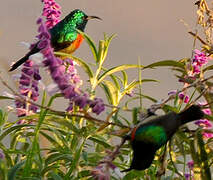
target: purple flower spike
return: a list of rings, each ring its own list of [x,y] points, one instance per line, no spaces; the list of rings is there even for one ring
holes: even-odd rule
[[[53,0],[40,0],[43,2],[44,6],[42,15],[46,17],[46,22],[45,24],[48,30],[49,29],[53,27],[53,26],[57,24],[60,20],[61,11],[59,10],[61,9],[60,5]],[[39,24],[42,22],[38,20],[37,23]]]
[[[205,53],[200,51],[197,49],[194,50],[194,55],[192,59],[192,76],[193,76],[200,73],[200,68],[204,65],[208,63],[208,58]]]
[[[92,109],[92,112],[97,114],[98,115],[103,111],[105,110],[105,106],[102,99],[98,98],[95,98],[92,102],[90,99],[89,104],[89,105]]]
[[[22,73],[19,82],[19,88],[20,94],[24,97],[28,98],[33,101],[37,101],[38,99],[39,94],[38,91],[38,82],[41,78],[41,76],[39,74],[39,70],[36,66],[32,66],[34,65],[32,61],[30,60],[29,60],[25,62],[21,71]],[[19,117],[27,115],[34,113],[36,113],[38,108],[36,107],[30,108],[32,107],[28,107],[28,109],[26,109],[26,103],[25,103],[17,101],[15,102],[17,111],[17,116]],[[32,106],[31,104],[30,106]]]
[[[74,99],[75,105],[79,106],[80,109],[81,107],[81,109],[85,107],[86,106],[88,97],[86,96],[79,96],[75,98]]]

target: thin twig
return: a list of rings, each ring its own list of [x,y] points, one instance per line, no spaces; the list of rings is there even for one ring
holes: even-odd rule
[[[201,42],[202,44],[207,45],[208,45],[204,40],[195,33],[191,31],[187,32],[190,34]]]

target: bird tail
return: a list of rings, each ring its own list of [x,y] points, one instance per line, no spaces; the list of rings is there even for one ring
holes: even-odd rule
[[[39,42],[36,44],[35,45],[30,51],[31,52],[29,52],[22,58],[12,65],[12,66],[9,70],[10,72],[16,69],[17,68],[21,65],[28,60],[31,55],[36,53],[40,51],[39,47],[38,49],[37,46],[37,45]]]
[[[202,111],[200,106],[196,105],[193,105],[191,106],[187,109],[184,111],[180,113],[179,112],[179,116],[181,120],[182,124],[184,124],[195,120],[202,119],[204,115],[203,111]]]
[[[29,56],[27,55],[25,56],[12,65],[12,66],[9,70],[10,72],[16,69],[17,68],[29,59]]]

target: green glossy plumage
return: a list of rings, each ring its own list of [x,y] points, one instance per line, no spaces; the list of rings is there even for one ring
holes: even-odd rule
[[[132,169],[141,170],[148,168],[151,164],[154,158],[156,151],[161,147],[166,144],[168,140],[172,137],[179,127],[184,124],[195,120],[203,118],[204,114],[199,106],[193,105],[186,110],[178,114],[174,112],[171,112],[167,114],[162,116],[158,116],[154,115],[148,118],[143,121],[136,127],[132,130],[131,135],[125,137],[130,140],[133,151],[133,158],[129,169],[123,171],[128,171]]]
[[[139,141],[143,141],[147,143],[152,143],[157,145],[155,146],[161,146],[161,145],[166,143],[167,139],[167,136],[165,131],[163,127],[159,126],[151,125],[149,126],[144,126],[138,129],[135,134],[135,140]]]
[[[57,24],[49,30],[51,37],[51,45],[54,49],[54,51],[62,51],[67,53],[71,53],[75,51],[80,45],[83,39],[83,37],[78,33],[78,29],[79,30],[83,32],[89,19],[94,19],[92,18],[101,19],[96,16],[88,16],[82,11],[77,9],[73,11]],[[29,59],[29,56],[36,53],[42,50],[38,48],[38,42],[35,46],[35,47],[22,58],[14,64],[12,66],[10,70],[8,71],[12,71]]]
[[[86,19],[87,15],[83,12],[79,10],[74,10],[60,22],[57,24],[51,29],[50,28],[51,39],[51,43],[55,50],[56,49],[58,51],[65,48],[71,44],[69,43],[71,43],[76,40],[78,33],[78,31],[76,30],[84,31],[86,25],[88,20]]]

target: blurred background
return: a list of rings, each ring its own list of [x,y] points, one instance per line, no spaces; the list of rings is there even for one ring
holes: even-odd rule
[[[194,30],[196,22],[196,7],[193,0],[185,1],[178,1],[164,0],[158,1],[152,0],[146,1],[136,0],[132,1],[114,0],[58,0],[62,8],[62,18],[66,16],[71,10],[79,8],[89,15],[95,15],[101,17],[104,21],[90,21],[85,32],[91,36],[97,42],[103,38],[104,31],[109,35],[114,33],[118,35],[112,42],[109,51],[108,57],[104,66],[109,68],[117,65],[126,64],[137,64],[140,56],[142,66],[161,60],[178,60],[185,57],[191,57],[193,42],[193,38],[187,32],[188,30],[180,20],[182,19]],[[19,43],[23,41],[31,43],[37,34],[37,29],[36,20],[41,14],[43,6],[40,0],[7,0],[1,2],[0,11],[0,66],[1,76],[7,81],[10,86],[17,88],[10,75],[19,73],[20,69],[8,74],[9,67],[12,62],[17,60],[23,56],[28,50]],[[169,90],[181,88],[182,84],[178,83],[172,72],[167,68],[158,68],[158,69],[142,71],[142,78],[152,78],[160,81],[160,83],[147,83],[142,85],[143,93],[152,96],[158,100],[165,99]],[[80,48],[73,54],[89,62],[94,62],[90,51],[88,45],[84,42]],[[128,74],[132,80],[138,78],[137,70],[128,70]],[[0,88],[0,93],[6,90],[1,83]],[[0,106],[6,106],[2,102]]]

